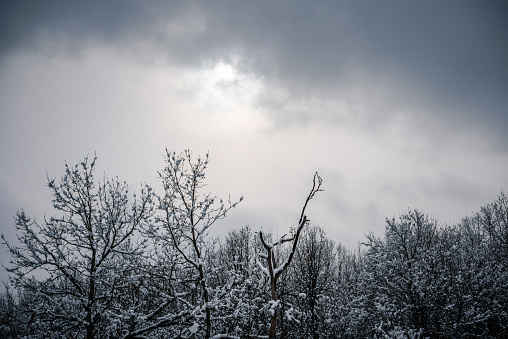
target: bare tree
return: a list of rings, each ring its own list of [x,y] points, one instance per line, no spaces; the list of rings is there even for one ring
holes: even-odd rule
[[[310,192],[306,199],[300,215],[299,221],[294,235],[287,239],[284,234],[279,240],[272,243],[265,240],[265,239],[261,230],[259,233],[260,240],[266,252],[258,254],[258,256],[266,260],[266,268],[259,260],[257,263],[260,268],[268,277],[270,284],[271,300],[269,301],[270,305],[271,320],[268,334],[270,339],[275,338],[276,334],[276,327],[280,301],[277,292],[277,281],[280,276],[287,268],[290,265],[296,250],[300,234],[303,228],[309,221],[305,213],[306,208],[310,200],[314,197],[317,192],[322,191],[321,186],[322,180],[316,171],[313,180],[313,184]],[[292,246],[286,259],[281,264],[277,264],[274,249],[286,242],[292,242]],[[291,313],[289,310],[286,315],[291,318]]]
[[[186,150],[182,154],[166,151],[166,166],[159,174],[162,180],[165,192],[164,196],[160,198],[160,209],[162,213],[158,218],[160,229],[149,229],[149,235],[159,243],[174,248],[181,263],[180,277],[174,282],[184,287],[178,295],[179,300],[194,318],[193,325],[187,328],[188,335],[203,333],[205,338],[210,338],[212,333],[211,304],[212,300],[207,282],[205,250],[206,245],[205,237],[209,228],[217,221],[225,217],[227,212],[238,204],[244,197],[233,203],[230,199],[226,201],[210,194],[201,195],[200,191],[204,187],[205,171],[209,162],[208,154],[203,158],[199,157],[194,160],[190,151]]]
[[[115,178],[95,182],[93,173],[95,168],[96,157],[90,162],[87,156],[82,162],[73,167],[65,166],[65,173],[60,182],[48,178],[48,184],[53,196],[53,205],[60,215],[53,216],[40,223],[28,217],[23,210],[18,212],[16,218],[17,235],[20,246],[10,244],[2,237],[12,256],[12,267],[8,269],[17,287],[29,291],[42,301],[36,308],[39,319],[47,320],[56,331],[79,334],[91,339],[100,331],[106,331],[107,320],[124,288],[114,276],[122,269],[124,256],[134,256],[140,254],[144,247],[142,242],[136,244],[134,238],[139,227],[152,215],[153,209],[151,188],[145,185],[139,196],[134,195],[134,201],[129,200],[127,184]],[[38,272],[38,280],[31,276]]]

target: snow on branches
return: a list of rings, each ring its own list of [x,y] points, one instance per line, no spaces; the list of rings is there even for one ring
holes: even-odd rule
[[[189,276],[187,283],[192,280],[193,285],[200,288],[200,299],[196,305],[189,305],[199,310],[196,314],[195,320],[189,328],[190,333],[195,333],[204,329],[204,338],[210,338],[212,325],[210,289],[207,285],[207,270],[205,266],[205,236],[209,228],[217,221],[224,218],[228,212],[244,199],[240,197],[237,201],[231,201],[230,196],[226,201],[210,194],[201,194],[201,190],[204,186],[205,172],[210,160],[207,153],[204,158],[199,157],[194,160],[190,151],[186,150],[180,154],[166,150],[166,166],[159,173],[164,189],[164,195],[159,198],[159,206],[160,214],[157,221],[160,226],[160,232],[152,228],[148,230],[149,237],[176,250],[176,258],[183,261],[189,268]]]
[[[295,234],[291,237],[287,239],[285,234],[275,242],[272,243],[267,241],[264,237],[262,231],[259,231],[259,238],[266,252],[264,253],[259,253],[258,256],[266,260],[266,267],[257,259],[257,264],[262,272],[266,274],[270,282],[271,294],[272,298],[270,302],[271,325],[269,331],[269,338],[275,338],[276,333],[275,329],[277,321],[278,308],[279,302],[277,292],[277,281],[279,277],[290,264],[294,256],[297,247],[298,239],[302,230],[309,220],[305,214],[306,209],[309,202],[314,197],[317,192],[321,191],[322,180],[316,171],[313,178],[313,184],[310,192],[306,199],[301,212],[297,228]],[[281,245],[286,242],[293,242],[288,256],[281,264],[277,264],[274,251],[275,247]],[[288,318],[292,318],[289,314]]]
[[[56,214],[39,222],[28,217],[23,210],[17,211],[16,224],[19,247],[10,244],[2,237],[12,256],[12,267],[7,270],[14,275],[13,280],[16,286],[30,292],[34,297],[45,301],[40,308],[34,310],[34,314],[51,323],[55,332],[74,329],[90,338],[94,337],[98,330],[106,331],[104,325],[117,308],[120,301],[125,294],[125,280],[114,274],[121,267],[128,271],[127,258],[137,256],[145,249],[145,241],[136,241],[136,233],[141,226],[149,221],[154,212],[152,189],[148,186],[143,187],[139,196],[128,197],[128,185],[117,178],[106,178],[96,182],[94,176],[96,156],[90,161],[87,157],[73,167],[65,165],[65,172],[60,181],[48,178],[48,186],[52,192]],[[35,273],[46,278],[38,281],[31,275]],[[67,304],[68,310],[61,306]]]

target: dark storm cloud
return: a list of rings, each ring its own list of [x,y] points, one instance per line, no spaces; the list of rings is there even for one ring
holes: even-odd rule
[[[450,128],[475,130],[479,125],[497,132],[506,147],[508,143],[504,133],[508,124],[508,45],[507,40],[508,22],[505,18],[508,8],[505,2],[436,1],[416,2],[399,1],[365,2],[254,1],[250,2],[222,1],[205,2],[127,1],[27,1],[3,1],[0,12],[0,55],[4,57],[14,51],[41,48],[49,53],[69,52],[77,53],[93,44],[107,44],[129,49],[129,53],[147,57],[137,46],[141,45],[158,56],[163,55],[172,61],[199,66],[208,60],[226,59],[235,55],[241,55],[240,67],[263,77],[268,83],[282,86],[289,91],[287,100],[309,97],[318,100],[340,96],[352,76],[351,68],[362,74],[362,81],[381,82],[392,89],[390,101],[397,106],[371,113],[368,122],[372,124],[389,116],[391,110],[417,108],[431,112]],[[274,104],[284,120],[306,119],[311,112],[286,111]],[[265,105],[272,102],[266,97]]]

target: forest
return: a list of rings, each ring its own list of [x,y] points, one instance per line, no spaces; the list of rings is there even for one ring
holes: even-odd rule
[[[166,151],[164,168],[159,173],[163,194],[146,185],[133,194],[126,183],[118,177],[95,176],[96,157],[87,157],[74,166],[66,165],[61,179],[48,179],[47,185],[52,194],[54,211],[41,219],[32,218],[21,208],[14,217],[18,243],[9,242],[2,235],[3,245],[11,253],[11,262],[6,266],[11,278],[0,293],[0,338],[383,338],[508,338],[508,197],[502,192],[491,201],[453,225],[443,224],[420,210],[408,209],[397,217],[386,220],[385,231],[381,236],[368,234],[355,249],[350,249],[328,237],[321,227],[310,222],[306,214],[307,204],[317,204],[323,181],[316,172],[307,197],[302,197],[301,215],[295,217],[293,228],[280,238],[242,224],[217,240],[209,236],[208,231],[243,199],[219,198],[205,191],[205,173],[209,163],[208,155],[195,158],[189,150],[179,153]]]

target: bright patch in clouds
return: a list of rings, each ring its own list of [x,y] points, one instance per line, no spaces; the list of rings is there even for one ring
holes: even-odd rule
[[[222,135],[234,135],[248,131],[264,130],[270,128],[271,124],[263,110],[256,104],[259,96],[264,87],[263,83],[254,75],[241,73],[234,65],[218,61],[214,66],[197,71],[190,71],[187,75],[187,86],[192,97],[193,108],[200,116],[206,127]]]
[[[237,77],[237,71],[232,65],[223,63],[224,62],[218,62],[214,67],[211,72],[211,79],[217,83],[223,82],[229,82],[234,81]]]

